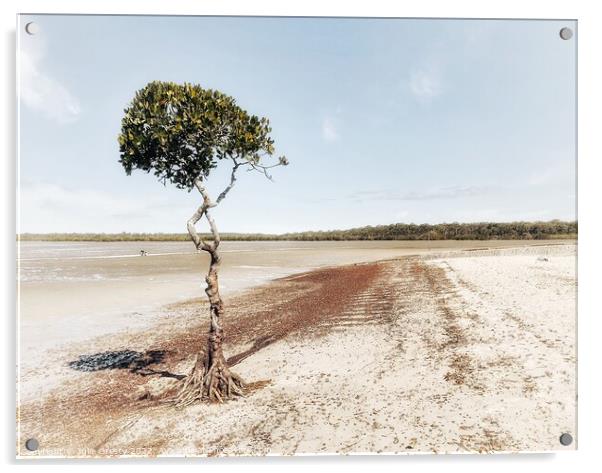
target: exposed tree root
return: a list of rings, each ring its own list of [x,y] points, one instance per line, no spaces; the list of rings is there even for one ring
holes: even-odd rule
[[[234,398],[244,396],[246,384],[239,376],[230,370],[223,356],[219,356],[215,357],[212,364],[208,366],[207,360],[202,360],[200,353],[190,374],[185,380],[184,384],[175,399],[175,405],[178,407],[184,407],[192,404],[196,402],[214,402],[221,403]]]

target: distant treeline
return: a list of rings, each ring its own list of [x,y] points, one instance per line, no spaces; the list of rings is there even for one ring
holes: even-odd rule
[[[551,239],[577,239],[578,227],[577,222],[568,222],[553,220],[546,222],[477,223],[409,224],[397,224],[359,227],[346,230],[313,231],[279,234],[261,234],[225,233],[221,235],[222,240],[238,241],[277,240],[311,241],[342,240],[493,240],[536,239],[540,240]],[[20,236],[22,241],[189,241],[189,235],[185,233],[61,233],[39,234],[24,233]],[[211,239],[206,233],[205,238]]]

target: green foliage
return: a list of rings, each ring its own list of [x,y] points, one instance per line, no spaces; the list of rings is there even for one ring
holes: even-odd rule
[[[478,223],[448,223],[431,225],[427,224],[398,224],[363,227],[347,230],[290,233],[281,235],[226,233],[221,236],[221,240],[247,241],[262,240],[297,240],[302,241],[337,240],[511,240],[534,239],[538,240],[557,239],[576,239],[578,230],[577,222],[566,222],[555,220],[547,222]],[[147,233],[87,234],[65,233],[67,234],[20,234],[21,241],[188,241],[190,237],[186,234]],[[203,239],[210,239],[211,235],[205,234]]]
[[[205,179],[220,160],[227,159],[245,160],[250,163],[259,164],[262,157],[273,155],[274,143],[269,134],[271,130],[268,119],[250,115],[238,106],[234,98],[217,91],[186,83],[182,84],[153,81],[137,92],[132,102],[124,111],[121,132],[118,138],[120,149],[120,162],[128,175],[135,169],[151,172],[164,184],[169,181],[179,188],[192,189],[197,178]],[[279,164],[288,163],[285,157],[279,157]]]
[[[398,223],[389,225],[371,226],[342,230],[294,233],[278,235],[278,239],[287,240],[529,240],[533,239],[540,240],[557,238],[576,238],[578,231],[577,222],[565,222],[557,220],[546,222],[520,222],[498,223],[487,222],[471,223],[413,224]]]

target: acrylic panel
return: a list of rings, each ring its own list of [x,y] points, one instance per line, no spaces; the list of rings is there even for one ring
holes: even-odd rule
[[[44,15],[19,15],[17,27],[18,147],[18,292],[17,455],[23,457],[77,457],[537,452],[576,449],[576,244],[576,93],[577,21],[571,20],[520,20]]]

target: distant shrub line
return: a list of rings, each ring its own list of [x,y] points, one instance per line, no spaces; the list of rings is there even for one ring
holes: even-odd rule
[[[360,227],[346,230],[312,231],[280,234],[242,233],[225,233],[221,235],[222,240],[237,241],[276,241],[281,240],[304,241],[378,240],[516,240],[572,239],[577,238],[578,230],[577,222],[569,222],[554,220],[545,222],[475,223],[411,224],[396,224]],[[189,241],[189,235],[185,233],[127,233],[55,233],[41,234],[25,233],[20,235],[21,241],[96,241],[100,242],[123,241]],[[210,239],[210,235],[205,234],[203,238]]]

